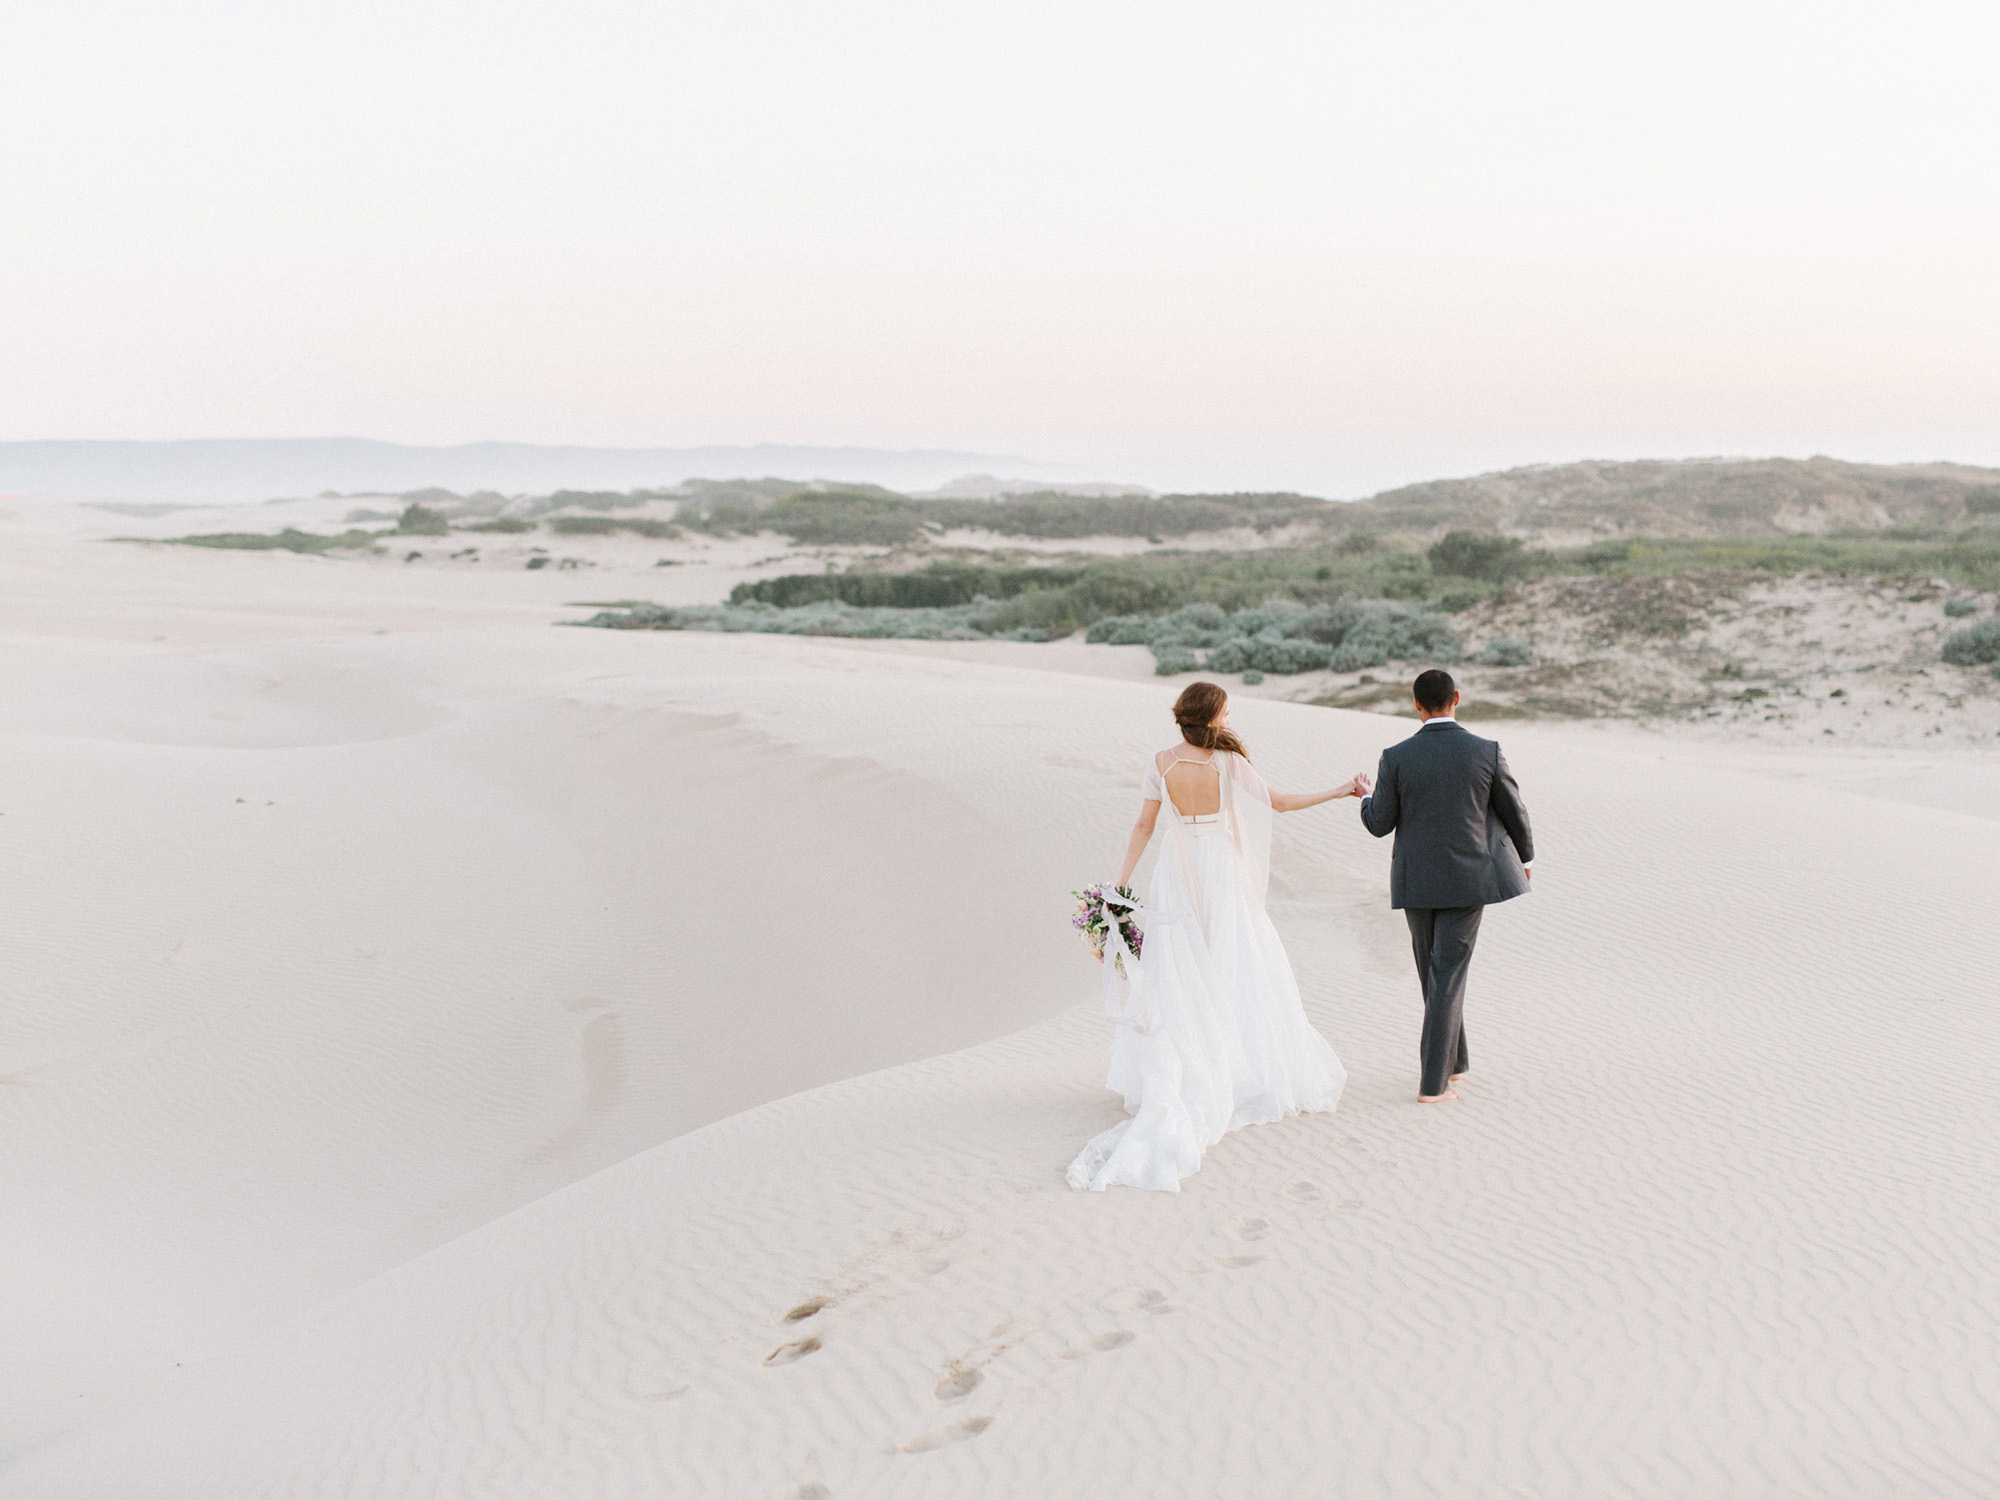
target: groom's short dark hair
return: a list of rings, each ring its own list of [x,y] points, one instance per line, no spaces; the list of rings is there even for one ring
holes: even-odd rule
[[[1457,690],[1454,679],[1449,673],[1440,669],[1429,669],[1418,675],[1413,686],[1413,692],[1416,703],[1433,714],[1449,707]]]

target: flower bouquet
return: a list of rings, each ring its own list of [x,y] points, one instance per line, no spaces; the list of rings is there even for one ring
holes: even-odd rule
[[[1107,946],[1117,950],[1113,962],[1118,972],[1128,978],[1135,977],[1126,972],[1126,955],[1136,962],[1143,947],[1144,933],[1135,918],[1138,900],[1131,887],[1096,884],[1071,892],[1079,901],[1071,922],[1100,962],[1105,958]]]

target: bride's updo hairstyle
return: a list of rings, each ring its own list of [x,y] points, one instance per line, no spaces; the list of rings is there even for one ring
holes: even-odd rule
[[[1199,748],[1229,752],[1249,758],[1243,744],[1232,732],[1216,723],[1226,708],[1228,696],[1223,688],[1212,682],[1198,681],[1185,688],[1174,704],[1173,713],[1184,741]]]

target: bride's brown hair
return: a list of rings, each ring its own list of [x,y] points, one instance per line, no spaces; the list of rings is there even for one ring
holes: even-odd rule
[[[1185,742],[1200,748],[1231,752],[1249,759],[1245,746],[1233,733],[1215,723],[1226,707],[1228,696],[1220,685],[1200,680],[1186,687],[1174,703],[1173,713]]]

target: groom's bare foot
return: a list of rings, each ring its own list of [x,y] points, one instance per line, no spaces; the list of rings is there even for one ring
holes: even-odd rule
[[[1455,1083],[1461,1081],[1468,1075],[1463,1073],[1454,1074],[1450,1076],[1449,1083]]]
[[[1431,1096],[1418,1096],[1418,1102],[1423,1103],[1441,1102],[1458,1099],[1456,1092],[1448,1087],[1443,1093]]]

